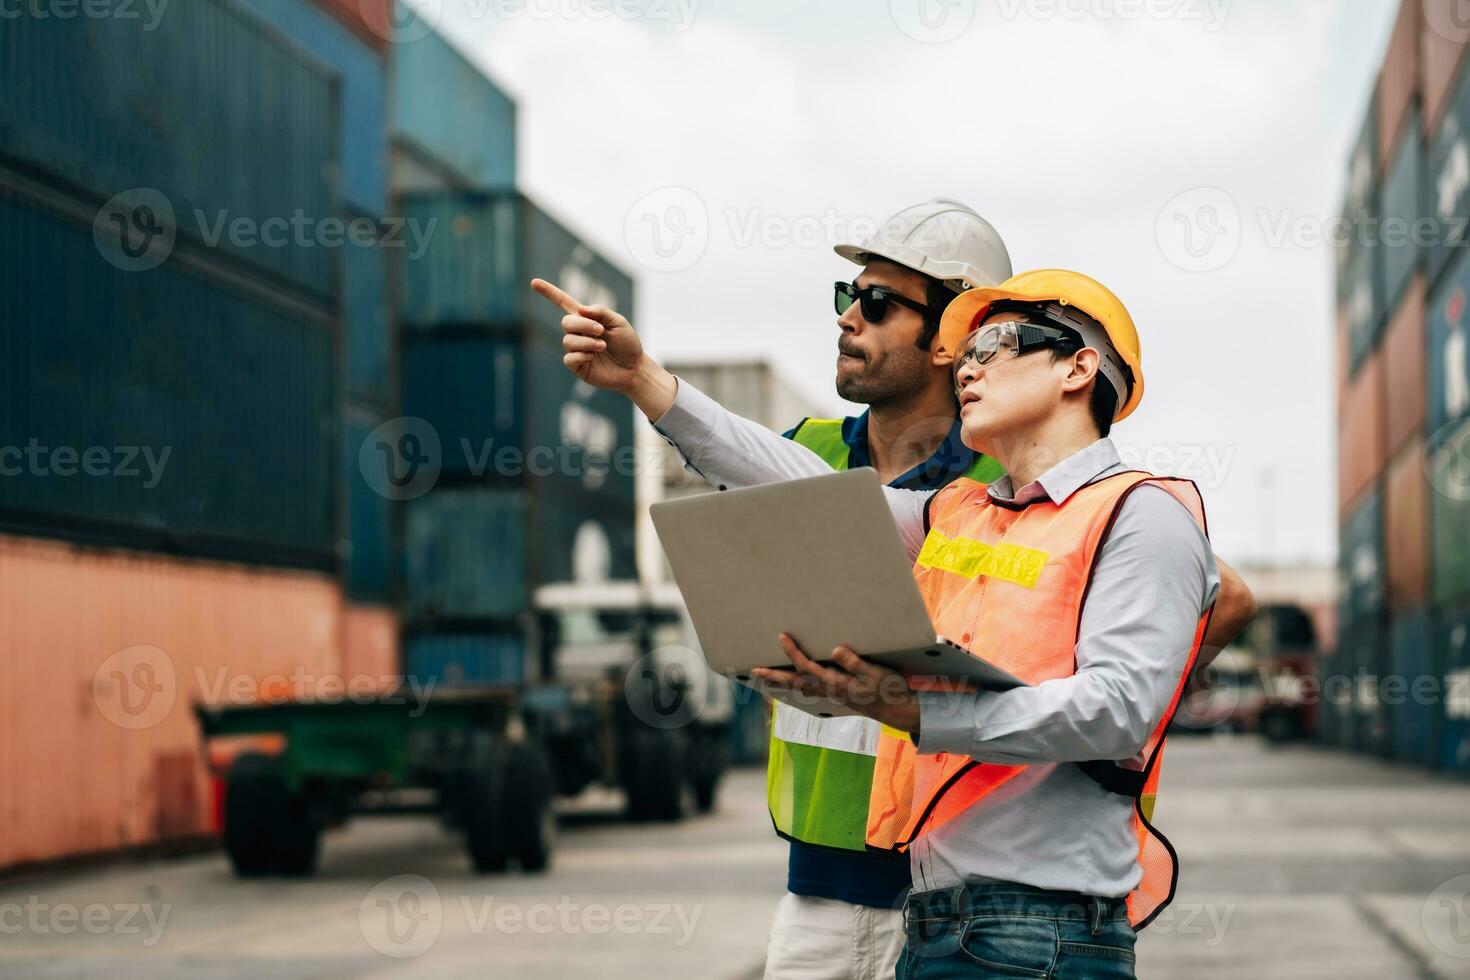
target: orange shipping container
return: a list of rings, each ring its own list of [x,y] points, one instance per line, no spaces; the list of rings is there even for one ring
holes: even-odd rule
[[[1423,601],[1428,596],[1429,578],[1429,486],[1425,471],[1422,433],[1412,440],[1391,462],[1386,481],[1384,531],[1385,538],[1386,598],[1390,611],[1396,611]]]
[[[327,576],[96,550],[25,538],[0,537],[0,824],[0,867],[209,833],[212,802],[193,702],[249,700],[263,684],[310,684],[341,671],[342,599],[338,585]]]
[[[1454,84],[1470,38],[1470,22],[1465,17],[1463,0],[1422,0],[1423,21],[1420,33],[1420,64],[1425,113],[1425,132],[1434,133],[1440,117],[1451,100]]]
[[[1386,450],[1391,457],[1425,422],[1427,399],[1426,380],[1425,283],[1422,274],[1416,273],[1398,308],[1390,320],[1383,344],[1385,376]]]
[[[1367,358],[1354,378],[1348,381],[1344,392],[1338,435],[1339,515],[1347,514],[1363,492],[1372,486],[1383,471],[1387,461],[1384,405],[1385,397],[1383,349],[1380,348]]]
[[[1400,128],[1408,114],[1419,80],[1419,55],[1422,12],[1420,0],[1401,0],[1378,83],[1378,158],[1380,162],[1379,174],[1387,174],[1392,167],[1394,152],[1398,144]]]
[[[353,688],[367,688],[370,680],[374,690],[387,690],[395,685],[400,674],[399,644],[400,628],[399,618],[392,608],[370,605],[347,605],[343,619],[343,678]]]

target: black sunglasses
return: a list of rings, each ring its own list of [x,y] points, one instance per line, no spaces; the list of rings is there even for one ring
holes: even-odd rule
[[[844,314],[856,302],[860,304],[860,311],[865,321],[874,324],[881,323],[888,314],[890,301],[920,313],[928,320],[938,316],[939,312],[932,307],[912,300],[887,287],[879,286],[858,287],[853,283],[838,281],[834,283],[834,307],[839,315]]]

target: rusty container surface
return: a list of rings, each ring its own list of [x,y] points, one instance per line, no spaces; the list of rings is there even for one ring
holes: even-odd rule
[[[1361,495],[1382,473],[1387,462],[1385,412],[1385,379],[1383,349],[1371,354],[1345,388],[1338,431],[1339,513],[1344,516],[1358,501]]]
[[[1406,441],[1424,426],[1427,406],[1426,350],[1425,315],[1426,292],[1423,275],[1416,274],[1389,323],[1383,347],[1385,378],[1386,448],[1390,455],[1395,454]]]
[[[1378,147],[1381,173],[1387,173],[1393,162],[1393,155],[1399,144],[1400,129],[1408,118],[1419,84],[1419,57],[1421,28],[1423,17],[1420,0],[1401,0],[1377,87],[1378,107]]]
[[[1391,612],[1397,612],[1423,602],[1429,593],[1429,484],[1425,469],[1423,437],[1416,434],[1391,461],[1385,481],[1384,536],[1386,605]]]
[[[0,867],[145,845],[211,833],[213,799],[192,704],[203,699],[226,704],[252,700],[264,689],[309,691],[319,679],[342,671],[343,604],[339,586],[325,575],[85,549],[33,539],[0,536],[0,776]]]
[[[342,620],[342,636],[343,676],[353,690],[370,688],[375,691],[385,691],[393,687],[402,671],[399,652],[400,618],[394,609],[384,606],[357,604],[347,604]]]

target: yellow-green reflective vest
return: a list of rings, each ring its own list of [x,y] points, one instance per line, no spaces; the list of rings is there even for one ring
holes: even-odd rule
[[[882,725],[864,717],[821,718],[773,701],[772,733],[768,764],[768,805],[777,834],[803,843],[851,851],[865,851],[866,822],[875,761]],[[799,426],[791,438],[819,455],[834,470],[849,469],[850,449],[842,437],[842,419],[808,419]],[[981,454],[967,471],[959,475],[989,484],[1004,472],[995,460]]]

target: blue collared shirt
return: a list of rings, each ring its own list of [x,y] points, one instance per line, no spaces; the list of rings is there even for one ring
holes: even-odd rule
[[[979,458],[979,454],[963,444],[961,437],[961,424],[957,416],[944,439],[929,458],[889,482],[890,487],[913,490],[938,490],[967,473]],[[842,439],[850,451],[848,469],[873,466],[869,449],[869,411],[864,411],[860,416],[844,418],[842,425]],[[801,425],[784,433],[785,438],[792,439]]]

